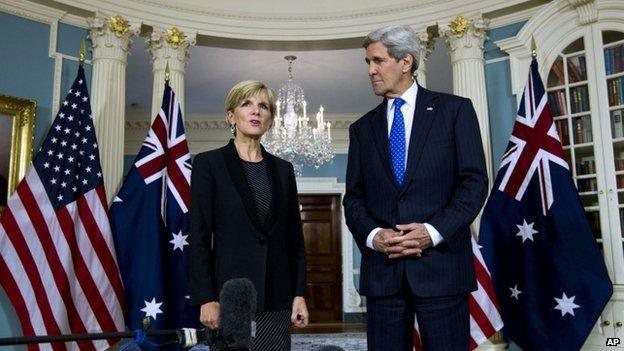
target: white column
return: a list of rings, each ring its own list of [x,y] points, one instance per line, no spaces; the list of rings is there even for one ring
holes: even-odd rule
[[[180,103],[183,114],[184,112],[184,92],[185,71],[189,56],[190,47],[195,45],[196,41],[196,33],[188,37],[176,27],[166,30],[155,27],[150,38],[147,41],[153,64],[153,84],[152,111],[151,118],[153,119],[161,108],[165,77],[165,69],[168,62],[170,73],[170,85],[176,94]]]
[[[138,32],[138,25],[131,25],[120,16],[114,16],[109,19],[99,16],[88,19],[91,39],[93,43],[93,70],[91,103],[98,141],[104,181],[108,201],[110,202],[118,190],[123,176],[125,104],[125,83],[127,56],[131,42],[130,37]]]
[[[433,35],[429,30],[425,30],[418,33],[419,38],[420,42],[420,56],[418,68],[415,73],[418,84],[426,88],[426,63],[430,55],[434,48],[435,40]]]
[[[455,94],[472,100],[478,118],[490,184],[493,184],[493,177],[491,147],[488,109],[484,67],[484,43],[489,21],[480,17],[468,20],[462,16],[458,16],[447,26],[440,29],[441,34],[446,36],[450,52],[453,72],[453,89]]]

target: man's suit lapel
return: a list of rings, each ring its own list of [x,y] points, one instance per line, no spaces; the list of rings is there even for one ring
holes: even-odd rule
[[[414,177],[421,156],[430,130],[433,124],[437,107],[435,103],[437,96],[430,91],[418,85],[418,91],[413,119],[408,152],[407,167],[405,172],[404,181],[401,188],[401,194],[405,191]]]
[[[399,189],[399,185],[397,182],[392,170],[389,153],[388,136],[387,107],[387,99],[384,98],[383,102],[376,108],[372,123],[370,124],[371,128],[371,133],[374,139],[374,144],[377,150],[386,174],[396,189]]]

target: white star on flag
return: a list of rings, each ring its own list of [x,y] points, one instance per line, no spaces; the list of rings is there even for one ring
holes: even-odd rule
[[[533,222],[529,224],[524,219],[522,225],[515,225],[518,227],[519,231],[516,235],[517,236],[522,236],[522,240],[523,244],[527,239],[534,241],[533,234],[539,233],[539,232],[533,229],[534,222]]]
[[[562,317],[566,315],[568,313],[574,316],[574,309],[579,308],[580,308],[580,306],[574,303],[575,296],[572,296],[568,298],[564,292],[561,298],[553,298],[557,301],[557,306],[553,308],[561,311]]]
[[[178,234],[174,233],[172,233],[173,239],[169,242],[173,244],[173,250],[179,249],[184,252],[184,246],[189,244],[186,239],[189,235],[183,235],[181,230]]]
[[[147,317],[152,317],[155,321],[157,318],[157,314],[162,313],[163,313],[160,308],[162,304],[162,302],[158,303],[155,301],[155,297],[154,296],[150,302],[146,301],[144,301],[145,303],[145,307],[140,310],[145,313],[146,318]]]
[[[515,298],[517,300],[519,299],[519,295],[523,292],[518,289],[517,284],[512,288],[509,288],[509,289],[511,292],[511,297]]]

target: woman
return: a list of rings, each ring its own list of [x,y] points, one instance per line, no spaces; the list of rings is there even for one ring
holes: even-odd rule
[[[209,328],[217,328],[219,319],[218,294],[226,280],[237,278],[249,278],[257,291],[256,335],[252,350],[290,350],[290,325],[303,328],[308,322],[308,313],[304,297],[306,286],[306,271],[305,252],[294,172],[291,164],[266,152],[259,140],[272,124],[275,111],[275,93],[260,81],[243,81],[234,86],[227,95],[225,106],[227,121],[234,138],[225,146],[219,149],[198,154],[194,159],[192,177],[192,203],[190,236],[191,258],[191,303],[200,306],[200,321]]]

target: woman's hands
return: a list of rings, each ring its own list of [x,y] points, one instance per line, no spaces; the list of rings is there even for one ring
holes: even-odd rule
[[[211,329],[217,329],[219,325],[220,304],[217,302],[209,302],[204,304],[200,308],[200,322],[207,327]],[[305,308],[305,302],[304,305]]]
[[[300,328],[307,326],[309,319],[309,315],[304,297],[298,296],[294,298],[292,306],[291,322],[295,327]]]

